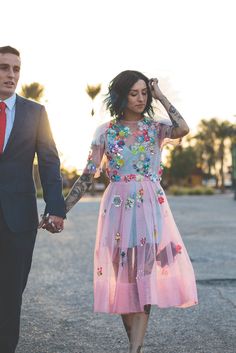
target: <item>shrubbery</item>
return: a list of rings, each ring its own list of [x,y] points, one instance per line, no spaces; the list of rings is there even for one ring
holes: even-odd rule
[[[188,195],[214,195],[215,193],[214,189],[209,187],[200,186],[194,187],[185,187],[173,185],[168,190],[168,194],[175,195],[175,196]]]

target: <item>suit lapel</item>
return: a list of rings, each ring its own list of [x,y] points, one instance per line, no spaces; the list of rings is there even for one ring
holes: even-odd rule
[[[17,95],[16,98],[16,102],[15,117],[12,129],[7,143],[3,154],[7,153],[8,150],[13,143],[14,145],[14,142],[17,138],[18,134],[21,133],[23,127],[23,123],[27,116],[27,107],[26,100],[23,98]]]

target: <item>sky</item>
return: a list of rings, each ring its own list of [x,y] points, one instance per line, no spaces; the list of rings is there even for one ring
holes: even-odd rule
[[[63,164],[81,169],[85,164],[93,131],[98,124],[109,119],[102,104],[102,99],[107,90],[108,82],[120,72],[127,69],[139,70],[149,77],[157,77],[162,90],[187,121],[191,130],[195,131],[200,120],[215,117],[236,122],[236,101],[235,97],[236,63],[235,35],[236,31],[234,0],[145,0],[92,0],[80,1],[76,0],[58,1],[11,0],[0,3],[0,46],[9,45],[16,47],[21,53],[22,65],[21,78],[18,85],[18,93],[22,84],[29,84],[36,81],[45,86],[45,96],[43,101],[47,109],[53,133]],[[87,84],[102,84],[102,93],[95,101],[95,117],[91,117],[91,102],[85,91]]]

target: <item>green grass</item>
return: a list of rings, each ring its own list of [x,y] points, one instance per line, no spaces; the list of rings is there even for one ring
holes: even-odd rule
[[[213,188],[201,186],[193,187],[186,187],[174,185],[168,188],[168,194],[177,196],[188,195],[213,195],[215,194],[215,190]],[[38,198],[42,198],[43,196],[42,189],[39,189],[37,192],[37,196]],[[64,189],[63,191],[63,195],[66,196],[69,191],[69,189]]]
[[[214,189],[209,187],[200,186],[192,187],[186,187],[174,185],[168,189],[168,194],[177,196],[188,195],[214,195],[215,193]]]

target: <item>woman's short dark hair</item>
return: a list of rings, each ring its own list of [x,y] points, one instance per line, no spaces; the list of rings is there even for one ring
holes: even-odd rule
[[[0,47],[0,53],[3,54],[13,54],[18,56],[19,58],[20,56],[20,52],[16,49],[10,46],[2,46],[4,47]]]
[[[138,80],[142,80],[146,83],[147,89],[148,98],[147,99],[147,103],[143,114],[146,113],[151,117],[153,116],[154,112],[151,104],[152,102],[152,95],[149,86],[149,79],[145,75],[140,72],[131,70],[126,70],[117,75],[110,83],[108,88],[108,92],[107,96],[104,101],[106,105],[106,107],[110,112],[111,116],[113,116],[117,118],[121,118],[124,110],[127,104],[127,97],[129,92],[131,88]]]

